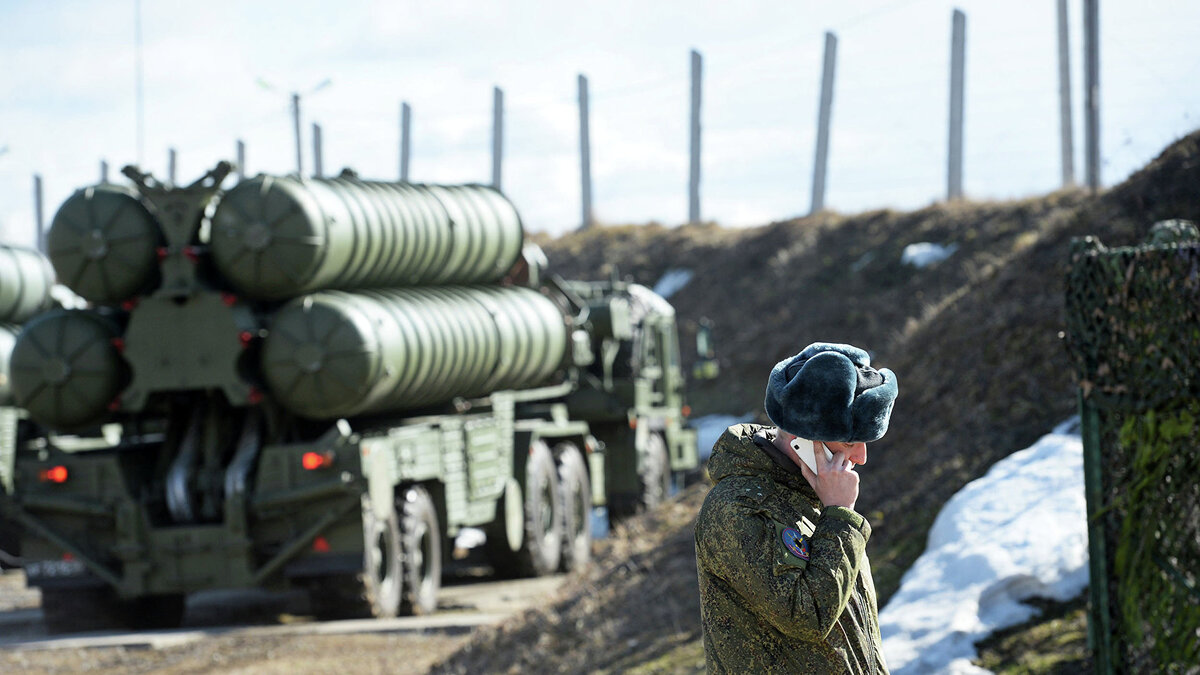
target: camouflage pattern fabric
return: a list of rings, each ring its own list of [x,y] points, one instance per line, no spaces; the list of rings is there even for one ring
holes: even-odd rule
[[[824,507],[797,467],[776,450],[757,446],[753,436],[772,434],[773,428],[744,423],[729,428],[716,443],[707,467],[714,484],[698,515],[695,531],[705,654],[709,673],[887,673],[879,632],[877,602],[865,548],[872,528],[860,514],[842,507]]]

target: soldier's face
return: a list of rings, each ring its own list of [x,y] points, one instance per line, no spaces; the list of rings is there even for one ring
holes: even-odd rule
[[[843,452],[851,462],[857,465],[864,465],[867,461],[867,451],[865,442],[848,443],[846,442],[824,442],[825,446],[833,453]]]

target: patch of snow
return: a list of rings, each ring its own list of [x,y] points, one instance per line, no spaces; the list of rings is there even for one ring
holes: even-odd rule
[[[697,429],[699,457],[702,462],[707,461],[715,443],[729,426],[753,421],[755,416],[751,414],[738,416],[723,414],[714,414],[693,419],[690,423],[690,427]]]
[[[1081,441],[1077,418],[1062,424],[1032,445],[996,463],[985,476],[967,484],[943,506],[930,532],[926,550],[903,577],[900,588],[880,614],[880,625],[888,666],[895,675],[923,673],[984,673],[970,661],[977,656],[974,644],[992,632],[1030,619],[1036,611],[1020,601],[1036,596],[1065,601],[1078,596],[1088,584],[1088,549]]]
[[[918,268],[924,268],[942,261],[954,254],[958,249],[958,244],[942,245],[929,242],[917,242],[906,246],[902,253],[901,263]]]
[[[693,276],[692,270],[678,268],[674,268],[666,271],[655,285],[653,291],[664,298],[668,298],[688,284]]]

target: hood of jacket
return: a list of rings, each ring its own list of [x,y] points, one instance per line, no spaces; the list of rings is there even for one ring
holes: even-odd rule
[[[709,475],[714,484],[732,476],[765,476],[794,490],[812,492],[812,488],[802,474],[800,468],[771,442],[776,432],[775,427],[747,423],[730,426],[716,442],[707,464]]]

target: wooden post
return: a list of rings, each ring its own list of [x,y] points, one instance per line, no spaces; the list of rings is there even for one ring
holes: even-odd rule
[[[581,228],[587,228],[593,226],[592,195],[590,160],[590,142],[589,119],[588,84],[587,77],[580,73],[577,80],[578,84],[578,100],[580,120],[581,193],[582,204],[581,223]]]
[[[301,140],[300,105],[300,97],[298,93],[292,93],[292,105],[293,121],[295,140],[295,148],[297,175],[298,178],[303,176]]]
[[[411,120],[411,111],[410,107],[406,102],[402,102],[401,107],[400,134],[400,180],[407,183],[409,179],[410,138]]]
[[[1099,0],[1084,0],[1085,97],[1086,170],[1087,176],[1087,186],[1093,191],[1097,191],[1100,185],[1099,92]]]
[[[494,87],[493,94],[492,174],[492,186],[497,190],[502,190],[502,180],[503,124],[503,91],[498,87]]]
[[[100,162],[100,179],[102,183],[109,183],[108,174],[108,169],[109,169],[107,161],[102,159]]]
[[[168,148],[168,180],[171,185],[175,185],[176,179],[177,154],[175,148]]]
[[[1060,120],[1060,138],[1062,173],[1062,187],[1071,187],[1074,183],[1072,107],[1071,98],[1068,13],[1067,0],[1057,0],[1058,48]]]
[[[320,125],[314,122],[312,126],[313,153],[314,159],[314,178],[323,178],[322,131]]]
[[[947,199],[953,200],[962,198],[963,141],[965,47],[965,15],[961,10],[955,9],[953,15],[951,67],[950,84],[950,114],[948,156]]]
[[[34,174],[34,196],[36,237],[36,241],[35,245],[38,251],[45,253],[44,229],[43,206],[43,192],[42,177],[38,174]]]
[[[243,141],[239,139],[236,143],[236,168],[238,180],[244,180],[246,175],[245,164],[245,145]]]
[[[688,223],[696,223],[700,222],[700,179],[701,127],[700,116],[702,93],[702,56],[697,50],[691,50],[691,103],[690,126],[690,167],[689,190],[689,208]]]
[[[810,212],[816,213],[824,209],[824,202],[829,142],[830,124],[836,61],[837,39],[833,33],[826,31],[825,36],[822,82],[819,107],[818,126],[813,174],[811,205]]]

